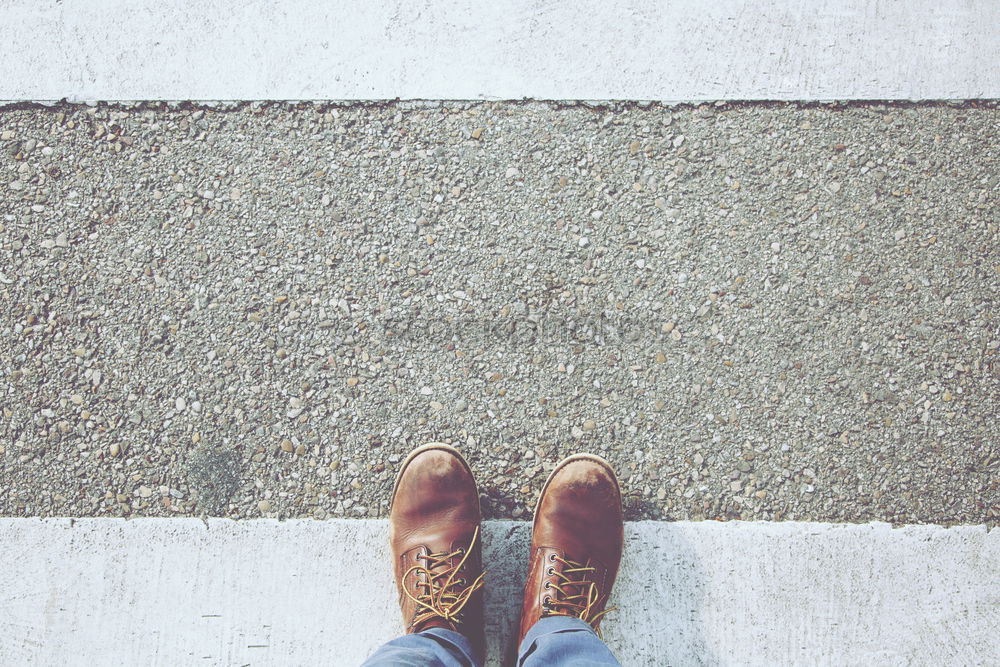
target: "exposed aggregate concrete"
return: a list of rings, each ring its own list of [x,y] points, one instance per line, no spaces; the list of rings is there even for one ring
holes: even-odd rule
[[[1000,320],[997,315],[1000,274],[1000,113],[995,105],[768,105],[595,108],[538,104],[483,103],[319,106],[254,104],[222,109],[162,106],[17,108],[0,111],[0,512],[13,516],[385,516],[393,476],[409,448],[434,439],[455,443],[479,474],[487,517],[527,517],[548,471],[564,455],[587,449],[611,459],[623,479],[628,517],[995,523],[1000,514]]]

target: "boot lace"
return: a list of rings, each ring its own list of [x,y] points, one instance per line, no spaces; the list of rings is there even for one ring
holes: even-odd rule
[[[560,562],[565,566],[557,572],[551,565],[547,571],[548,575],[555,576],[560,580],[556,583],[546,581],[545,588],[553,590],[559,594],[544,597],[542,617],[560,615],[577,617],[591,625],[600,636],[599,625],[605,614],[618,608],[615,606],[598,612],[596,608],[601,596],[595,582],[587,580],[585,575],[594,572],[596,568],[589,565],[590,560],[585,564],[562,558],[555,554],[550,554],[549,561]]]
[[[417,583],[417,592],[415,596],[408,588],[404,588],[404,593],[418,606],[412,622],[412,626],[417,627],[430,619],[442,619],[457,631],[462,621],[462,611],[474,593],[483,587],[486,571],[482,572],[470,585],[463,577],[457,576],[472,552],[479,533],[477,526],[467,550],[462,548],[447,553],[435,553],[419,555],[415,558],[426,562],[409,568],[405,574],[404,579],[413,573],[426,575],[426,579]],[[456,564],[450,564],[453,559],[462,556]]]

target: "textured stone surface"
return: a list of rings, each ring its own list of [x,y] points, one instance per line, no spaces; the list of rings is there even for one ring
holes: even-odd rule
[[[546,474],[563,455],[590,449],[614,462],[622,479],[629,518],[787,519],[959,523],[995,522],[1000,510],[998,476],[1000,230],[997,209],[1000,115],[994,105],[770,105],[584,108],[530,104],[291,106],[254,104],[227,110],[161,107],[18,109],[0,115],[0,514],[36,516],[385,516],[392,477],[408,449],[432,439],[455,443],[473,463],[490,517],[527,517]]]

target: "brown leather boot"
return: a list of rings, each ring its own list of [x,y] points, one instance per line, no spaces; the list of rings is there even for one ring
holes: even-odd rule
[[[390,547],[393,555],[397,588],[407,634],[438,627],[456,631],[468,637],[481,658],[484,652],[483,601],[482,596],[483,578],[479,532],[481,518],[478,490],[470,467],[456,450],[444,444],[433,443],[415,449],[404,462],[396,479],[390,510]]]
[[[565,459],[553,470],[541,492],[535,511],[529,568],[524,592],[518,645],[535,622],[544,616],[561,615],[578,617],[598,630],[615,580],[623,549],[623,509],[618,481],[610,464],[602,458],[592,454],[578,454]]]

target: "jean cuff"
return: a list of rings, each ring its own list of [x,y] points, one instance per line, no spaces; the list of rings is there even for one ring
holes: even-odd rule
[[[440,644],[445,643],[450,645],[466,659],[470,665],[478,665],[479,663],[476,658],[470,640],[464,635],[458,632],[444,628],[433,627],[420,632],[419,635],[431,637]]]
[[[591,625],[575,617],[560,615],[541,617],[527,632],[518,649],[518,654],[523,655],[533,642],[543,635],[574,631],[584,631],[596,636],[595,632]]]

